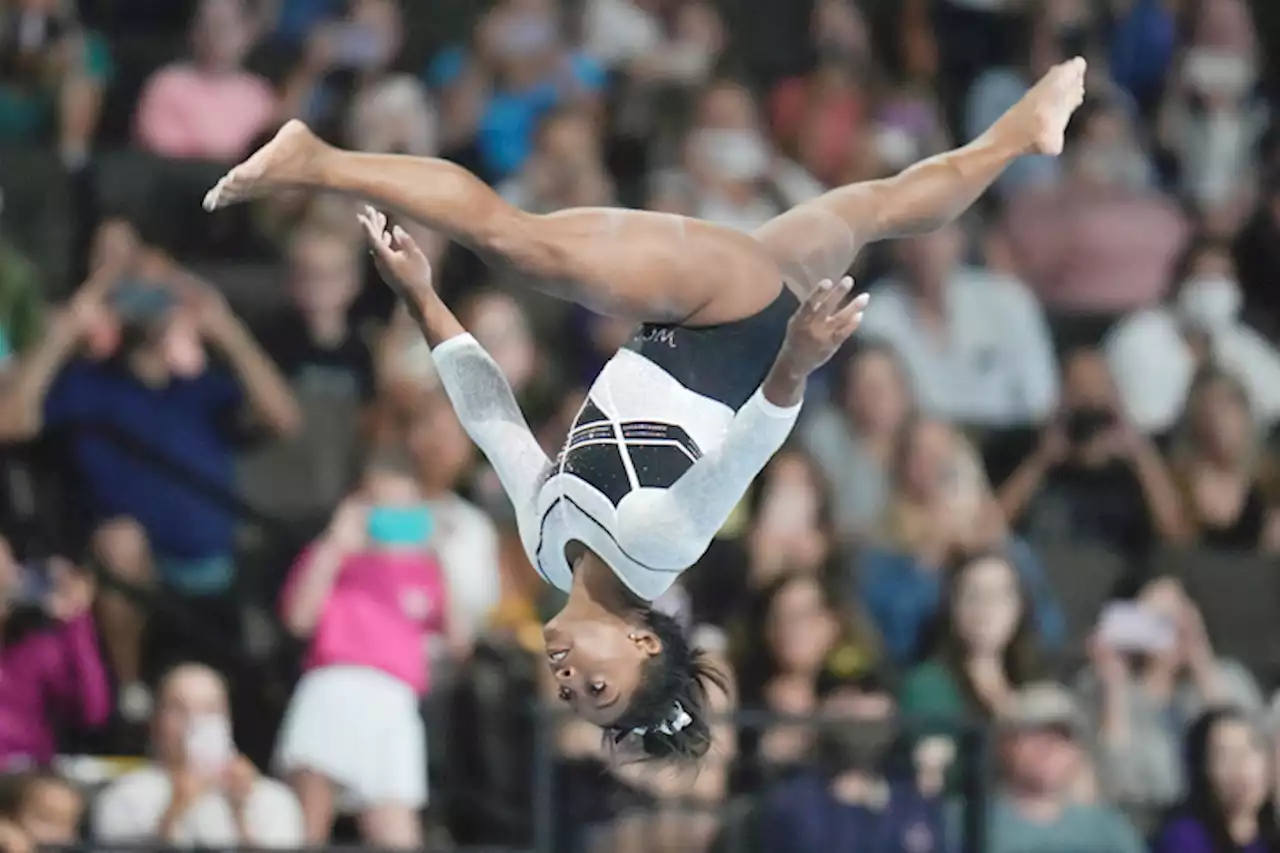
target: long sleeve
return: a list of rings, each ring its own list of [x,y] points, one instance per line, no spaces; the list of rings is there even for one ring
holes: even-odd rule
[[[68,719],[79,725],[93,727],[105,724],[111,712],[110,690],[106,671],[99,652],[94,623],[89,615],[85,614],[76,618],[63,627],[60,639],[62,664],[51,689],[59,706],[67,711]]]
[[[627,551],[643,562],[666,569],[684,569],[697,561],[738,504],[754,479],[786,440],[797,420],[801,407],[781,408],[766,400],[762,391],[758,390],[739,410],[729,425],[722,443],[697,461],[669,488],[630,494],[622,506],[627,516],[620,518],[619,540]]]
[[[539,481],[551,463],[529,428],[509,385],[497,364],[470,334],[463,334],[440,343],[432,352],[438,375],[464,428],[492,465],[514,507],[522,530],[530,523],[536,523],[536,498]]]

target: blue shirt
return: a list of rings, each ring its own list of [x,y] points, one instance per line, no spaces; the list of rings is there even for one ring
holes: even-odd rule
[[[883,638],[889,655],[899,665],[909,665],[919,661],[930,651],[921,646],[925,628],[935,616],[939,607],[944,572],[931,567],[919,565],[912,556],[872,547],[861,555],[858,571],[860,595]],[[1007,545],[1007,552],[1024,583],[1033,602],[1038,636],[1043,646],[1051,651],[1060,647],[1065,638],[1065,618],[1038,559],[1030,547],[1020,540],[1012,538]]]
[[[46,396],[44,418],[49,427],[81,421],[97,422],[132,437],[154,453],[168,459],[214,487],[232,493],[234,486],[233,449],[225,428],[242,398],[239,387],[229,375],[212,367],[194,379],[175,379],[162,388],[147,387],[126,371],[107,365],[79,361],[66,367]],[[144,528],[157,555],[196,559],[225,556],[232,552],[235,520],[231,512],[114,443],[89,431],[73,436],[73,454],[95,522],[130,516]]]
[[[827,780],[816,774],[805,774],[784,783],[771,794],[765,804],[760,827],[764,850],[770,853],[928,853],[942,853],[947,849],[943,810],[937,801],[925,798],[911,784],[890,784],[888,800],[882,809],[842,803],[832,796]]]
[[[1184,815],[1173,820],[1162,829],[1153,847],[1154,853],[1216,853],[1217,849],[1213,836],[1208,826],[1198,818],[1190,815]],[[1240,853],[1268,853],[1266,841],[1259,837],[1242,848],[1237,848]]]

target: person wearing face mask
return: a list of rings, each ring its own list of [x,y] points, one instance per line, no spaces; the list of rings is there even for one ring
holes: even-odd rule
[[[1190,769],[1188,793],[1174,815],[1161,830],[1153,847],[1154,853],[1218,853],[1223,850],[1238,853],[1274,853],[1280,849],[1280,827],[1273,798],[1264,738],[1253,721],[1237,708],[1220,708],[1203,713],[1191,727],[1185,739],[1187,765]]]
[[[281,611],[288,631],[310,643],[305,674],[290,703],[277,747],[276,763],[297,791],[304,810],[308,843],[321,844],[328,840],[337,808],[356,812],[365,842],[394,849],[413,849],[422,843],[418,811],[426,802],[426,740],[418,699],[427,691],[434,657],[444,652],[449,604],[445,577],[433,549],[436,520],[414,478],[409,457],[389,452],[370,461],[361,489],[338,508],[325,533],[300,556],[281,596]]]
[[[891,693],[881,678],[874,674],[851,680],[823,679],[821,721],[810,769],[769,792],[758,817],[761,849],[816,853],[838,850],[857,850],[872,853],[946,849],[942,802],[922,796],[911,780],[886,771],[886,759],[898,733],[893,719],[896,709]]]
[[[1280,419],[1280,350],[1244,320],[1241,290],[1229,249],[1213,240],[1202,240],[1186,252],[1180,284],[1163,304],[1135,312],[1122,319],[1103,341],[1103,348],[1127,412],[1142,430],[1159,433],[1172,429],[1183,410],[1194,375],[1208,361],[1237,377],[1244,384],[1257,425],[1267,428]]]
[[[1018,155],[1060,152],[1067,122],[1084,97],[1085,61],[1078,58],[1053,69],[977,143],[921,162],[890,179],[836,189],[775,218],[751,234],[684,217],[651,211],[577,208],[540,217],[511,207],[474,175],[448,161],[346,152],[324,144],[301,122],[290,122],[262,149],[219,181],[205,196],[209,212],[287,187],[328,188],[386,205],[475,249],[490,261],[507,263],[562,299],[643,324],[596,378],[565,450],[554,463],[538,443],[498,366],[459,322],[435,290],[429,262],[408,234],[371,205],[361,218],[385,281],[406,303],[431,347],[436,369],[465,426],[495,467],[517,514],[524,551],[543,578],[570,595],[567,605],[545,628],[547,667],[560,685],[559,696],[576,714],[651,757],[703,758],[711,748],[711,728],[703,713],[708,687],[718,681],[714,667],[652,603],[703,555],[765,463],[781,447],[797,420],[809,378],[857,329],[868,300],[844,274],[867,241],[936,228],[960,215]]]
[[[144,586],[161,582],[178,595],[201,599],[210,607],[227,595],[236,571],[232,560],[235,520],[223,504],[95,431],[75,429],[80,425],[116,430],[206,482],[233,492],[232,426],[242,403],[258,424],[279,435],[292,434],[299,422],[297,405],[284,379],[216,290],[183,272],[153,250],[139,260],[129,255],[108,259],[52,319],[48,335],[20,363],[0,394],[0,441],[29,440],[47,429],[67,428],[74,474],[79,478],[92,529],[90,546],[103,568],[123,581]],[[144,621],[131,599],[105,590],[100,601],[103,633],[116,677],[121,681],[121,708],[131,720],[145,719],[150,697],[141,683],[140,645]],[[206,361],[206,345],[224,358],[230,370]]]

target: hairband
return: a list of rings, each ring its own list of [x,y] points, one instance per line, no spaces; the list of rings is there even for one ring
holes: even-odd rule
[[[672,712],[669,718],[655,727],[635,727],[629,733],[642,736],[654,731],[671,737],[693,723],[693,718],[683,707],[679,701],[674,703]],[[619,740],[628,733],[623,731],[619,736]]]

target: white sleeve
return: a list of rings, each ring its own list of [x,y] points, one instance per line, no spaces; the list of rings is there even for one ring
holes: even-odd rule
[[[784,408],[771,404],[758,389],[738,412],[727,429],[724,440],[716,449],[699,459],[669,488],[648,490],[628,496],[623,505],[632,504],[619,532],[626,541],[625,548],[642,562],[665,569],[684,569],[697,561],[738,504],[755,478],[792,432],[802,405]]]
[[[536,500],[538,484],[551,463],[530,430],[509,385],[497,364],[470,334],[463,334],[449,339],[438,345],[432,353],[438,375],[464,428],[492,465],[515,509],[518,522],[522,530],[530,523],[536,523]]]
[[[304,822],[300,804],[292,791],[281,783],[271,779],[263,779],[258,781],[258,789],[252,792],[247,808],[246,818],[248,838],[242,839],[246,844],[267,849],[293,849],[305,846]]]
[[[155,804],[141,802],[141,798],[130,796],[130,782],[134,781],[132,776],[126,776],[109,785],[96,796],[92,816],[92,832],[94,841],[109,844],[147,843],[153,840],[157,828],[156,824],[159,813],[155,811]],[[169,793],[160,794],[167,803]]]

